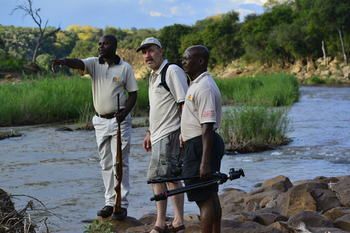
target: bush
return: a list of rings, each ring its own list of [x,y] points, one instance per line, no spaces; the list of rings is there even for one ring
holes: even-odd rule
[[[51,62],[54,58],[55,57],[49,54],[41,54],[37,56],[36,61],[37,64],[42,70],[46,71],[50,71],[51,67]]]

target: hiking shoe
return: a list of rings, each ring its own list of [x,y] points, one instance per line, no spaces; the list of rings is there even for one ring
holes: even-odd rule
[[[104,206],[102,209],[97,212],[97,216],[99,216],[103,218],[106,218],[112,215],[113,211],[113,207],[111,206]]]
[[[111,219],[112,217],[112,220],[124,220],[127,216],[127,209],[125,208],[121,208],[119,212],[113,212]]]

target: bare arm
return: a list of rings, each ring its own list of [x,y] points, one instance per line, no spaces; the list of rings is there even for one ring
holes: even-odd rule
[[[128,94],[128,98],[126,102],[125,107],[122,111],[118,112],[116,116],[118,121],[118,122],[122,122],[125,118],[130,112],[134,106],[136,102],[137,98],[137,91],[133,91],[135,92],[129,92]]]
[[[214,137],[214,132],[213,127],[214,123],[206,123],[202,124],[202,141],[203,147],[202,158],[200,166],[200,177],[202,178],[206,178],[210,176],[211,174],[211,170],[210,165],[212,153]]]
[[[56,71],[57,66],[61,65],[69,67],[69,68],[83,70],[85,69],[85,66],[82,60],[78,59],[73,59],[65,58],[63,59],[57,59],[53,60],[51,65],[52,69],[52,71]]]

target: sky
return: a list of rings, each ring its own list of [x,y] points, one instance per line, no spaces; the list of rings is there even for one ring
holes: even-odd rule
[[[263,13],[263,4],[268,0],[32,0],[34,8],[40,8],[40,14],[44,22],[48,19],[48,26],[59,27],[63,29],[70,25],[87,25],[99,28],[104,28],[108,26],[124,29],[138,28],[136,29],[147,28],[159,29],[165,26],[176,24],[194,25],[196,21],[201,20],[210,16],[231,11],[239,12],[240,18],[242,21],[246,15],[253,13],[259,14]],[[28,26],[31,27],[36,26],[33,21],[29,16],[24,16],[24,12],[19,10],[12,12],[15,7],[19,5],[27,2],[27,0],[0,0],[0,25]]]

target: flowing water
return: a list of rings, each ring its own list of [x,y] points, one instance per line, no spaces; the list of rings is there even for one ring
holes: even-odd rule
[[[31,212],[38,220],[48,216],[48,222],[51,232],[74,233],[84,231],[86,224],[81,221],[95,218],[97,210],[103,206],[103,188],[98,161],[96,155],[97,151],[93,131],[82,131],[64,132],[55,130],[60,126],[54,125],[48,126],[34,126],[11,128],[19,131],[24,136],[17,138],[12,138],[0,141],[0,187],[13,195],[27,195],[27,196],[13,196],[17,209],[23,208],[31,198],[29,196],[35,197],[44,203],[46,208],[41,207],[39,203],[35,201],[35,207],[47,210],[39,212],[38,210]],[[291,129],[288,136],[294,140],[290,144],[271,151],[247,154],[239,154],[231,156],[224,156],[222,164],[222,172],[227,173],[231,167],[244,169],[246,177],[223,184],[220,188],[234,187],[249,191],[253,189],[255,184],[278,175],[288,176],[292,181],[315,178],[317,176],[337,176],[350,174],[350,88],[302,87],[300,101],[293,105],[289,113],[289,118],[291,122]],[[145,179],[150,154],[143,151],[141,144],[146,128],[135,128],[133,131],[130,161],[130,177],[132,189],[129,197],[130,203],[128,211],[130,216],[138,218],[155,210],[154,203],[149,201],[152,193]],[[191,203],[185,202],[185,213],[198,213],[196,206]]]

